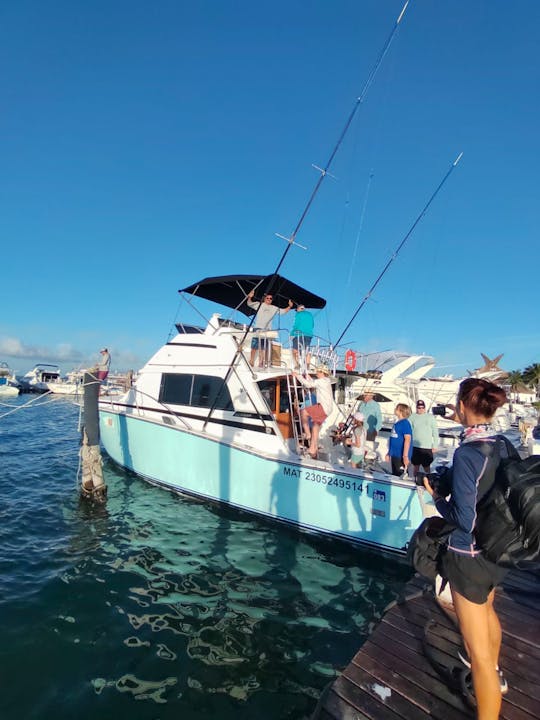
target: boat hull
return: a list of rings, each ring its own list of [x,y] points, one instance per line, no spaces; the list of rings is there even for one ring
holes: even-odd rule
[[[211,438],[203,434],[174,427],[131,415],[106,410],[100,408],[100,435],[105,451],[118,464],[131,470],[151,482],[172,490],[214,501],[323,535],[403,553],[413,532],[423,519],[423,508],[413,483],[379,473],[368,473],[349,469],[341,471],[324,463],[265,456],[248,449]]]

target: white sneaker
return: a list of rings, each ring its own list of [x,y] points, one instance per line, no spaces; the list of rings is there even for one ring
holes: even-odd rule
[[[502,670],[498,666],[496,669],[499,677],[500,689],[502,695],[505,695],[508,691],[508,684]],[[457,653],[458,657],[464,666],[470,669],[471,665],[470,659],[464,647],[461,647]]]
[[[453,608],[453,602],[449,584],[447,581],[443,588],[444,579],[439,575],[437,575],[435,581],[435,591],[436,599],[446,605],[451,605]]]

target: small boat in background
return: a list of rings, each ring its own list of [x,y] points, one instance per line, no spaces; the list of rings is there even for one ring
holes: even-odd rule
[[[14,397],[18,395],[20,390],[19,385],[8,365],[4,362],[0,362],[0,397]]]
[[[47,364],[36,364],[33,369],[25,374],[21,379],[23,391],[27,392],[44,393],[50,390],[49,385],[60,380],[61,376],[60,370],[57,365]]]

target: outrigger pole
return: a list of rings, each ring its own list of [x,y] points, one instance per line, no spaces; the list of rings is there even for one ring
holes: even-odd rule
[[[343,141],[347,133],[357,111],[363,102],[388,51],[404,15],[410,0],[406,1],[395,23],[393,28],[384,45],[375,64],[372,69],[353,108],[348,117],[336,144],[330,155],[324,168],[314,167],[321,173],[315,185],[297,224],[289,238],[277,235],[288,241],[288,245],[283,253],[281,258],[273,274],[278,274],[281,267],[291,247],[295,242],[296,237],[318,192]]]
[[[282,238],[287,241],[287,245],[273,273],[267,277],[270,278],[264,289],[264,294],[270,293],[280,269],[290,249],[295,243],[296,237],[318,192],[341,145],[357,111],[364,100],[389,49],[410,1],[406,1],[384,45],[375,64],[372,69],[352,110],[349,115],[336,144],[324,168],[315,168],[321,173],[313,189],[306,205],[292,233],[289,238]],[[221,384],[225,385],[233,370],[237,358],[241,353],[241,347],[251,328],[255,319],[255,313],[246,329],[244,335]],[[219,392],[209,411],[203,427],[204,430],[215,409]]]
[[[456,166],[461,159],[463,152],[461,152],[451,166],[431,196],[405,236],[376,279],[366,294],[349,322],[333,346],[339,346],[340,342],[360,311],[368,300],[396,257],[419,223],[426,213],[429,207]]]

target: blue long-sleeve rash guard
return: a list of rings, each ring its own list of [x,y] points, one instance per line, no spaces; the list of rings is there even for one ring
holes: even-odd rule
[[[493,477],[489,471],[489,482],[482,484],[482,478],[488,480],[488,470],[491,471],[493,462],[481,449],[477,444],[464,443],[454,452],[452,474],[452,492],[449,500],[438,498],[435,503],[437,509],[443,518],[457,527],[449,536],[448,549],[457,552],[474,556],[481,551],[475,546],[474,529],[476,518],[476,507],[477,503],[491,487]],[[482,443],[496,443],[495,438],[483,438]]]

